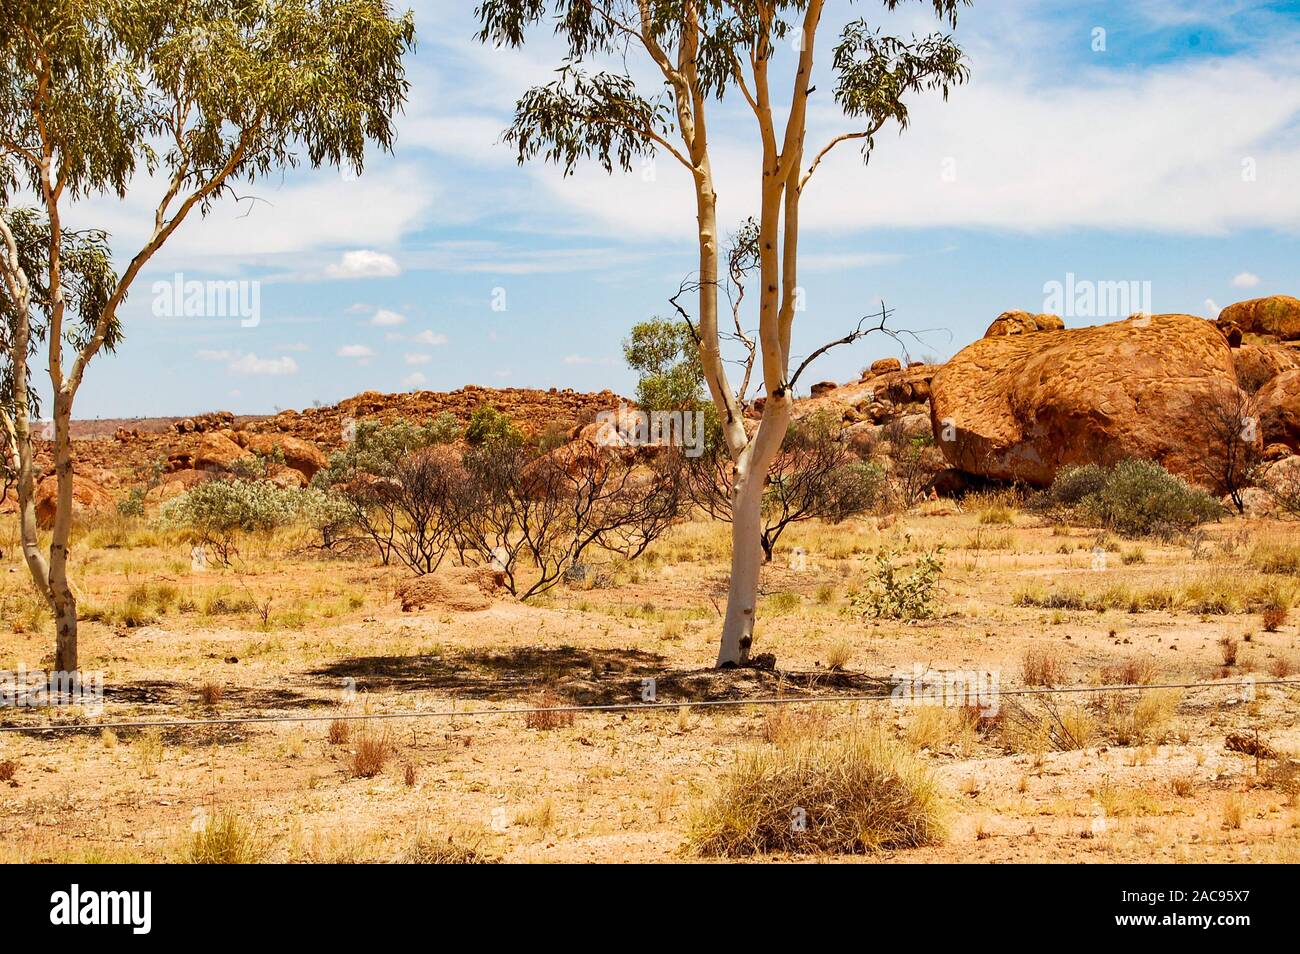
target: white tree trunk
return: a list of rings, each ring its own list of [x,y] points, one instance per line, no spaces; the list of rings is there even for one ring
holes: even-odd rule
[[[727,608],[716,666],[721,667],[742,665],[748,661],[752,644],[761,570],[764,561],[761,545],[761,509],[767,474],[784,438],[790,420],[791,402],[788,396],[768,400],[757,434],[736,463],[732,510],[732,559]]]

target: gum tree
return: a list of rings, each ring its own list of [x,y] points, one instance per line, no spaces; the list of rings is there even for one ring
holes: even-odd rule
[[[4,211],[0,260],[6,319],[5,431],[16,468],[24,552],[36,587],[49,603],[56,628],[55,669],[77,669],[77,607],[68,572],[74,477],[70,425],[74,401],[89,362],[121,338],[119,309],[142,270],[193,211],[203,214],[238,181],[250,183],[299,164],[361,167],[368,142],[389,150],[395,135],[392,122],[408,91],[401,59],[414,43],[413,18],[393,15],[386,0],[44,0],[0,5],[0,207],[31,194],[39,210],[33,224],[45,235],[38,257],[23,254],[14,210]],[[93,298],[73,288],[85,266],[69,260],[69,232],[63,221],[68,204],[94,195],[132,196],[153,187],[141,172],[160,184],[145,241]],[[29,359],[36,339],[43,339],[52,405],[57,496],[48,557],[39,550],[34,516]]]
[[[761,563],[761,510],[765,479],[785,437],[792,409],[791,338],[796,307],[800,202],[806,187],[826,156],[839,145],[856,140],[868,157],[878,132],[891,120],[903,128],[908,122],[907,96],[928,88],[947,93],[969,74],[961,49],[945,34],[906,38],[885,35],[860,18],[847,23],[831,51],[832,97],[848,127],[812,151],[805,150],[808,105],[816,93],[814,56],[826,0],[483,0],[478,9],[483,42],[521,46],[530,30],[549,20],[567,49],[554,81],[523,93],[504,139],[516,149],[520,162],[539,157],[560,165],[567,176],[581,160],[595,160],[607,171],[630,171],[634,160],[663,152],[689,172],[695,198],[698,251],[698,310],[695,325],[707,388],[717,409],[732,467],[732,554],[729,596],[717,660],[719,667],[746,663],[752,643]],[[758,223],[758,381],[764,401],[760,423],[752,435],[745,429],[741,404],[726,375],[718,326],[719,254],[716,182],[710,158],[709,105],[729,95],[739,95],[753,115],[761,155]],[[780,46],[792,49],[793,70],[784,111],[777,104],[772,67]],[[925,0],[937,17],[955,28],[958,8],[970,0]],[[905,5],[906,0],[881,0],[886,11]]]

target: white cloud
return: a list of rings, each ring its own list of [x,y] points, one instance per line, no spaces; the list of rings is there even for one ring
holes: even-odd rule
[[[298,366],[295,360],[289,356],[285,356],[278,358],[260,358],[254,353],[249,353],[241,356],[232,362],[228,367],[229,371],[236,374],[276,376],[295,374],[298,370]]]
[[[381,277],[394,277],[401,274],[401,266],[388,254],[371,250],[363,249],[345,252],[338,263],[329,265],[326,269],[326,275],[331,278],[340,279],[347,279]]]
[[[355,359],[365,359],[375,356],[373,351],[369,346],[358,344],[342,345],[336,352],[337,356],[344,358]]]
[[[906,135],[880,135],[869,166],[850,142],[840,146],[825,159],[804,195],[800,220],[806,233],[849,235],[879,228],[994,228],[1028,232],[1075,227],[1219,235],[1237,227],[1300,229],[1300,139],[1292,133],[1300,113],[1300,69],[1294,59],[1253,51],[1249,56],[1205,58],[1134,70],[1076,69],[1067,83],[1045,81],[1027,68],[1019,73],[988,63],[946,103],[936,94],[917,98]],[[525,167],[542,192],[569,209],[592,230],[628,238],[691,238],[695,212],[688,174],[674,163],[663,159],[649,182],[638,171],[611,176],[587,163],[566,179],[553,166],[535,162]],[[747,125],[714,123],[712,153],[722,222],[739,222],[758,206],[756,143]],[[809,113],[808,147],[811,152],[848,127],[838,108],[827,105]],[[1205,133],[1205,116],[1216,116],[1213,136]]]
[[[404,387],[412,388],[426,383],[426,378],[421,372],[415,372],[401,379]]]
[[[1254,273],[1248,272],[1241,272],[1232,278],[1232,283],[1234,287],[1245,288],[1254,287],[1260,284],[1260,277]]]
[[[287,352],[304,352],[310,350],[308,345],[303,342],[295,342],[281,345],[279,350]]]
[[[449,340],[445,334],[437,333],[429,330],[425,330],[415,335],[411,340],[416,343],[431,346],[439,346],[447,344]]]
[[[1217,303],[1212,299],[1207,298],[1205,301],[1205,311],[1206,317],[1212,320],[1217,318],[1221,310]]]
[[[405,316],[397,312],[390,310],[381,308],[376,311],[370,320],[370,324],[378,326],[394,326],[403,324],[406,320]]]
[[[411,365],[418,365],[428,363],[431,359],[430,355],[422,353],[416,353],[412,352],[406,354],[404,359],[406,364]]]

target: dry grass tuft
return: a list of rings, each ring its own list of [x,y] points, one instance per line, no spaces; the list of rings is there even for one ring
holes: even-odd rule
[[[846,640],[839,640],[831,645],[826,652],[826,666],[833,671],[841,671],[845,669],[852,657],[852,644]]]
[[[914,708],[906,730],[907,742],[917,749],[927,749],[936,752],[954,749],[963,754],[972,751],[978,741],[981,716],[978,708],[931,705],[922,705]]]
[[[1062,685],[1065,679],[1065,664],[1060,652],[1051,647],[1042,648],[1032,647],[1025,652],[1023,667],[1023,678],[1025,686],[1040,686],[1053,687]]]
[[[1288,615],[1288,607],[1279,602],[1266,605],[1262,612],[1262,624],[1265,631],[1270,632],[1276,632],[1286,622]]]
[[[1145,685],[1157,682],[1161,675],[1160,667],[1154,659],[1148,656],[1128,658],[1118,665],[1105,667],[1101,670],[1100,679],[1103,685]]]
[[[194,832],[184,849],[179,860],[183,863],[198,864],[253,864],[261,861],[266,851],[266,847],[254,828],[232,811],[222,811],[198,831]]]
[[[932,776],[917,759],[877,727],[855,728],[838,737],[813,739],[786,746],[761,746],[743,753],[712,794],[694,807],[689,824],[689,840],[695,851],[704,856],[734,857],[781,851],[803,854],[852,853],[902,849],[934,844],[943,839],[939,794]]]
[[[211,708],[216,706],[224,699],[225,690],[224,686],[214,682],[206,682],[199,688],[199,698],[203,705]]]
[[[530,703],[539,711],[531,711],[525,714],[525,724],[527,728],[545,731],[566,727],[570,727],[574,724],[576,712],[564,708],[570,705],[566,700],[551,692],[545,692],[535,697]]]
[[[418,835],[406,852],[401,861],[411,864],[500,864],[501,859],[484,851],[480,848],[482,835],[473,835],[449,834],[445,839],[425,834]]]
[[[18,763],[12,759],[7,759],[0,762],[0,782],[8,782],[12,781],[16,773]]]
[[[342,745],[347,743],[350,737],[350,722],[342,719],[335,719],[330,722],[328,729],[328,742],[332,745]]]
[[[1229,667],[1235,665],[1238,659],[1239,642],[1235,638],[1225,635],[1219,640],[1219,644],[1223,665]]]
[[[394,754],[394,747],[386,731],[379,736],[368,730],[358,736],[351,760],[351,776],[357,778],[373,778],[381,773],[385,765]]]

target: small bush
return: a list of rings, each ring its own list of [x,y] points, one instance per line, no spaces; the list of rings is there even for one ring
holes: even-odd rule
[[[1262,612],[1262,618],[1263,628],[1268,632],[1276,632],[1288,617],[1288,607],[1279,601],[1265,606]]]
[[[878,551],[874,559],[874,565],[868,572],[866,588],[853,594],[850,605],[863,616],[904,620],[928,618],[934,615],[933,601],[943,569],[943,547],[921,553],[911,572],[904,576],[894,564],[895,553],[885,549]]]
[[[1238,654],[1239,644],[1237,639],[1227,636],[1223,636],[1219,641],[1222,661],[1224,666],[1231,666],[1235,665],[1238,659]]]
[[[839,640],[829,647],[826,654],[826,666],[833,671],[841,671],[846,668],[853,654],[852,644],[846,640]]]
[[[499,441],[513,443],[521,441],[522,435],[509,418],[504,414],[491,407],[483,405],[473,411],[465,431],[465,439],[468,444],[476,446]]]
[[[1053,481],[1049,493],[1052,500],[1065,507],[1075,507],[1104,488],[1108,474],[1107,469],[1095,464],[1081,466],[1067,467],[1060,470]]]
[[[200,687],[199,692],[199,698],[203,705],[210,707],[214,707],[220,703],[224,697],[225,690],[223,686],[214,682],[207,682]]]
[[[855,730],[838,737],[806,741],[783,747],[764,746],[744,753],[713,794],[696,806],[690,821],[689,841],[700,855],[724,857],[745,856],[781,851],[803,854],[858,853],[919,847],[937,843],[943,838],[938,792],[933,778],[918,760],[876,727]]]
[[[12,759],[7,759],[0,762],[0,783],[10,782],[15,776],[17,768],[17,762]]]

